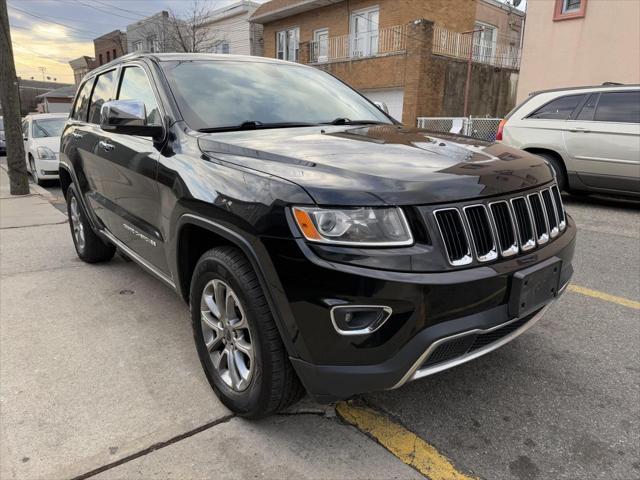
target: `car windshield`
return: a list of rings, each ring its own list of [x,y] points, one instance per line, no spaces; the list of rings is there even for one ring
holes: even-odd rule
[[[192,129],[201,130],[251,125],[257,127],[272,125],[295,126],[333,122],[337,119],[345,123],[351,122],[392,123],[378,108],[353,90],[329,74],[316,69],[302,66],[265,62],[196,60],[164,62],[163,68],[184,119]]]
[[[4,131],[4,128],[3,119],[4,118],[0,117],[0,131]]]
[[[56,137],[61,136],[62,131],[66,121],[66,118],[59,118],[43,119],[33,120],[32,125],[33,138]]]

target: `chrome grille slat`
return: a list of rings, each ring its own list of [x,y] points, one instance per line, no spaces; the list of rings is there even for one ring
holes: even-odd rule
[[[432,211],[449,263],[454,266],[467,265],[475,261],[482,263],[492,261],[499,257],[509,257],[545,244],[557,237],[566,229],[567,221],[558,187],[554,184],[550,186],[525,193],[524,194],[487,203],[478,203],[457,207],[447,207]]]
[[[532,216],[536,234],[536,242],[540,245],[547,243],[549,240],[549,229],[545,211],[540,194],[537,192],[526,196]]]
[[[463,223],[461,214],[457,208],[448,208],[434,211],[434,213],[447,254],[449,262],[455,266],[467,265],[472,262],[472,258],[470,248],[470,244],[467,238],[467,234]]]
[[[549,228],[549,234],[551,238],[555,238],[559,234],[558,221],[558,217],[550,189],[543,189],[540,193],[543,202]]]
[[[558,218],[558,224],[560,232],[564,231],[566,227],[566,218],[563,205],[561,196],[557,185],[553,185],[551,188],[552,195],[554,200],[555,207]]]
[[[512,256],[519,252],[517,232],[513,213],[507,201],[499,201],[488,204],[500,249],[500,254],[504,257]]]
[[[491,222],[485,206],[481,204],[463,207],[463,210],[469,226],[469,230],[477,259],[481,262],[486,262],[497,258],[497,251],[495,238]]]

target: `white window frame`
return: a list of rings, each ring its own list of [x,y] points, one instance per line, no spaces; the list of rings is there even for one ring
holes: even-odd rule
[[[377,55],[378,51],[379,33],[379,25],[380,9],[378,5],[374,6],[352,12],[350,18],[351,57],[367,57]],[[363,32],[356,32],[356,22],[358,18],[363,18],[367,29]],[[372,14],[376,14],[378,19],[377,23],[369,18]]]
[[[313,34],[314,44],[314,52],[312,52],[312,58],[319,62],[323,63],[328,61],[329,57],[329,28],[323,28],[319,29],[316,29]]]
[[[276,58],[290,61],[297,62],[299,57],[300,29],[298,26],[292,27],[276,32]]]
[[[491,62],[491,61],[495,55],[498,35],[498,28],[495,26],[484,22],[476,21],[474,25],[474,30],[483,29],[483,31],[474,33],[473,50],[473,59],[480,62]],[[488,39],[488,32],[491,32],[491,37]]]
[[[159,53],[159,44],[158,35],[154,34],[152,35],[147,36],[146,40],[147,46],[147,50],[152,53]]]
[[[143,41],[141,40],[139,40],[132,43],[132,49],[134,52],[137,51],[142,51],[143,49]]]
[[[228,41],[229,40],[224,39],[217,42],[216,43],[213,47],[213,52],[211,53],[220,54],[229,54],[230,52],[230,45]]]

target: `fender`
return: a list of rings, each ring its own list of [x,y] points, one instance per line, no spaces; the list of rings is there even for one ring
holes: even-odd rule
[[[79,186],[79,182],[74,170],[68,164],[61,162],[59,164],[59,169],[63,169],[70,175],[71,179],[71,183],[76,186],[76,190],[78,194],[78,199],[84,212],[87,214],[87,217],[94,231],[99,231],[104,229],[104,225],[100,221],[95,215],[92,209],[90,209],[84,195]]]
[[[307,350],[302,345],[294,346],[293,339],[299,338],[298,329],[288,305],[288,300],[284,294],[284,291],[266,250],[259,242],[250,242],[244,236],[228,227],[203,217],[190,213],[185,213],[178,219],[175,238],[179,238],[182,227],[189,224],[196,225],[224,238],[232,244],[241,249],[250,262],[257,276],[273,316],[281,338],[290,357],[300,358],[300,348]],[[186,292],[182,291],[181,283],[178,279],[176,283],[176,291],[184,298]],[[179,245],[175,244],[175,254],[177,255]],[[182,273],[178,271],[178,278]]]

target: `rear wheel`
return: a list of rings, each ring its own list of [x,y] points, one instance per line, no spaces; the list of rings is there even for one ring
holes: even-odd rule
[[[96,263],[110,260],[114,255],[116,250],[113,245],[105,243],[93,230],[86,217],[78,198],[78,194],[73,184],[68,187],[66,196],[67,202],[67,208],[70,227],[76,251],[80,259],[88,263]]]
[[[208,251],[198,261],[193,274],[190,293],[190,304],[194,337],[199,357],[209,383],[220,399],[229,409],[244,417],[259,418],[272,414],[294,403],[302,397],[304,391],[290,363],[270,310],[252,266],[240,250],[233,247],[219,247]]]
[[[560,159],[555,156],[551,154],[545,153],[537,153],[537,155],[542,157],[549,162],[555,174],[558,187],[560,191],[566,191],[568,186],[567,181],[567,176],[564,165]]]

